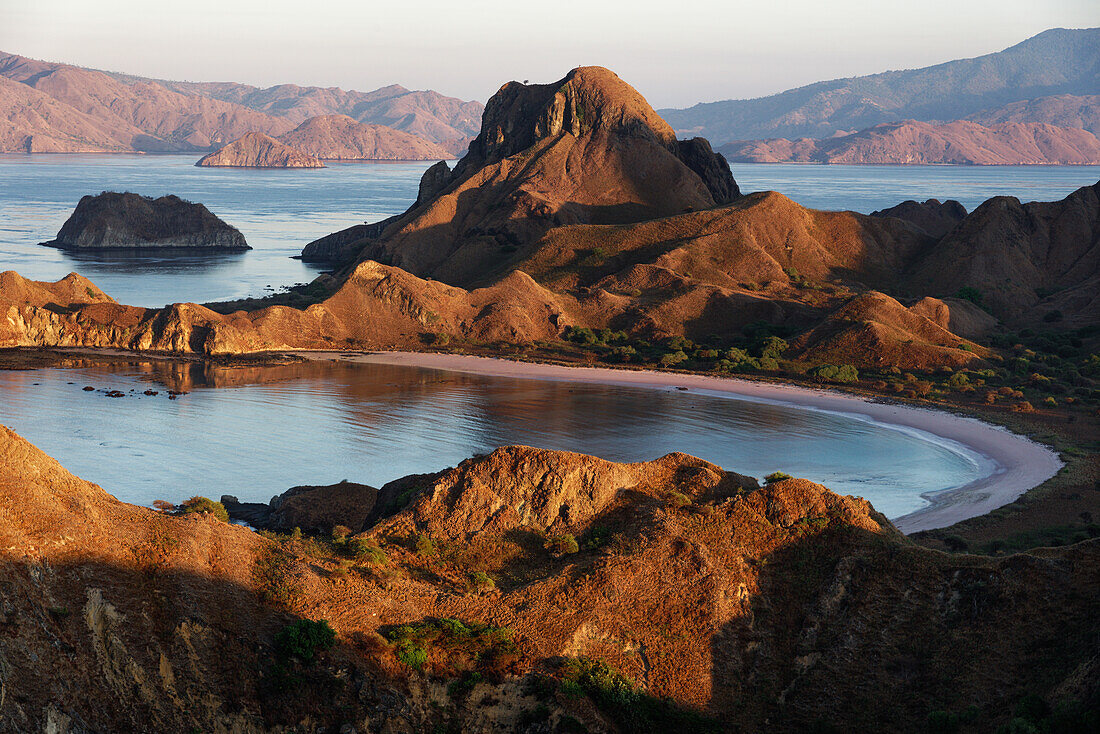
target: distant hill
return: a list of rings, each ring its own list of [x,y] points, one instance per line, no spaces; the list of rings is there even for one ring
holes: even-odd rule
[[[1000,107],[984,110],[969,116],[965,119],[985,125],[992,125],[1005,122],[1018,122],[1045,123],[1066,128],[1077,128],[1086,130],[1100,137],[1100,95],[1088,95],[1080,96],[1067,94],[1042,97],[1014,102]]]
[[[0,52],[0,152],[123,152],[210,151],[253,131],[279,137],[311,117],[345,113],[360,122],[388,126],[441,146],[459,154],[479,128],[482,104],[446,97],[434,91],[411,91],[396,85],[369,92],[284,85],[264,89],[233,83],[170,82],[37,60]]]
[[[1086,130],[1029,122],[1001,122],[988,126],[966,121],[938,124],[910,120],[897,123],[885,123],[853,134],[820,140],[805,138],[793,141],[782,138],[728,144],[719,148],[729,161],[762,163],[779,162],[806,162],[844,164],[945,164],[1000,165],[1052,164],[1069,165],[1100,165],[1100,140]]]
[[[758,99],[702,103],[686,109],[663,109],[660,114],[682,135],[703,135],[717,145],[764,138],[827,138],[838,132],[850,133],[884,123],[910,119],[926,121],[952,121],[1018,102],[1056,95],[1092,96],[1100,94],[1100,28],[1079,30],[1051,29],[1005,50],[970,59],[957,60],[920,69],[887,72],[866,76],[820,82]],[[979,122],[1009,121],[988,119]]]
[[[278,140],[319,159],[334,160],[438,160],[450,158],[453,153],[441,146],[414,135],[383,126],[360,123],[345,115],[324,115],[310,118],[293,130],[281,136]]]

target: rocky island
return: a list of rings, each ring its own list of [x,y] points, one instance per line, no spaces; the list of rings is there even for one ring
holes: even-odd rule
[[[129,192],[103,192],[82,197],[73,213],[65,223],[54,240],[41,244],[68,250],[140,248],[206,248],[224,250],[251,250],[240,231],[221,220],[200,203],[189,202],[173,195],[152,198]]]
[[[325,164],[312,156],[260,132],[251,132],[199,160],[195,165],[201,167],[249,167],[272,168],[323,168]]]

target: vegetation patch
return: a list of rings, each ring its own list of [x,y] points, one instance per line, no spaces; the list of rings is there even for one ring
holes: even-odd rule
[[[614,722],[619,731],[628,733],[675,732],[686,734],[721,731],[720,723],[698,713],[678,706],[672,700],[653,697],[640,690],[625,676],[602,661],[582,657],[565,660],[561,670],[561,690],[567,695],[585,695]]]
[[[518,660],[519,655],[513,639],[513,630],[477,622],[465,622],[451,618],[432,618],[420,622],[391,628],[383,634],[393,646],[397,659],[414,670],[426,670],[450,677],[458,677],[469,672],[476,672],[481,676],[496,680]]]

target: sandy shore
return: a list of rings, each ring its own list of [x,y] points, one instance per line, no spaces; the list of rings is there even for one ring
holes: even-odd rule
[[[360,353],[307,351],[294,353],[313,360],[335,360],[419,367],[503,377],[604,384],[667,390],[686,389],[706,394],[832,412],[878,423],[891,428],[921,434],[978,460],[987,473],[982,478],[961,487],[922,495],[930,505],[893,521],[897,527],[907,533],[949,526],[962,520],[984,514],[1006,504],[1055,475],[1063,465],[1057,454],[1051,449],[1005,429],[975,419],[935,410],[873,401],[832,391],[703,375],[686,375],[658,372],[563,366],[473,356],[401,352]]]

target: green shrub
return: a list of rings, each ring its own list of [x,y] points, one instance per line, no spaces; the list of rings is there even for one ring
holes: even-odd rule
[[[377,565],[382,565],[386,563],[386,555],[382,550],[371,541],[365,538],[351,538],[347,543],[346,549],[349,555],[357,561]]]
[[[222,503],[200,496],[194,496],[178,506],[177,512],[182,515],[194,513],[205,514],[211,514],[216,518],[224,522],[229,522],[229,517],[227,511]]]
[[[428,534],[422,533],[417,535],[415,542],[415,552],[422,557],[429,557],[437,555],[436,546]]]
[[[612,719],[618,730],[627,734],[641,734],[645,732],[666,732],[675,731],[679,734],[690,734],[722,731],[717,721],[677,706],[671,700],[655,698],[636,688],[630,680],[602,661],[584,657],[567,660],[563,665],[561,691],[567,695],[586,694],[597,707]]]
[[[661,366],[668,367],[679,364],[688,360],[688,356],[682,351],[676,351],[664,355],[659,359],[659,363]]]
[[[960,299],[969,301],[978,306],[984,308],[983,299],[984,301],[984,295],[979,289],[969,286],[963,286],[955,293],[955,297]]]
[[[495,581],[486,573],[482,571],[474,571],[470,572],[468,581],[471,589],[480,592],[487,592],[496,588]]]
[[[544,544],[545,549],[549,551],[552,556],[557,557],[577,553],[579,550],[579,546],[575,538],[572,534],[564,533],[551,536],[547,538]]]
[[[837,366],[826,364],[813,367],[809,370],[807,374],[818,379],[844,383],[850,383],[858,381],[859,377],[858,372],[854,366],[850,365],[845,365]]]
[[[475,669],[483,674],[495,674],[514,660],[518,652],[512,639],[514,630],[476,622],[465,622],[452,618],[433,618],[416,623],[402,625],[389,631],[386,636],[395,646],[398,659],[410,667],[420,671],[431,657],[436,669],[449,674],[456,674]]]
[[[692,500],[686,495],[679,492],[673,491],[668,494],[668,501],[669,505],[678,508],[686,507],[692,503]]]
[[[793,478],[790,475],[781,471],[776,471],[764,477],[765,484],[770,484]]]
[[[776,336],[769,336],[764,341],[761,348],[760,356],[767,358],[778,359],[789,347],[788,343],[784,340]]]
[[[427,661],[427,652],[423,648],[410,644],[406,644],[398,647],[396,654],[399,661],[416,670],[421,670]]]
[[[276,652],[283,659],[297,658],[308,666],[313,663],[317,652],[331,648],[335,642],[335,632],[326,620],[315,620],[302,619],[288,625],[281,630],[275,637]]]

